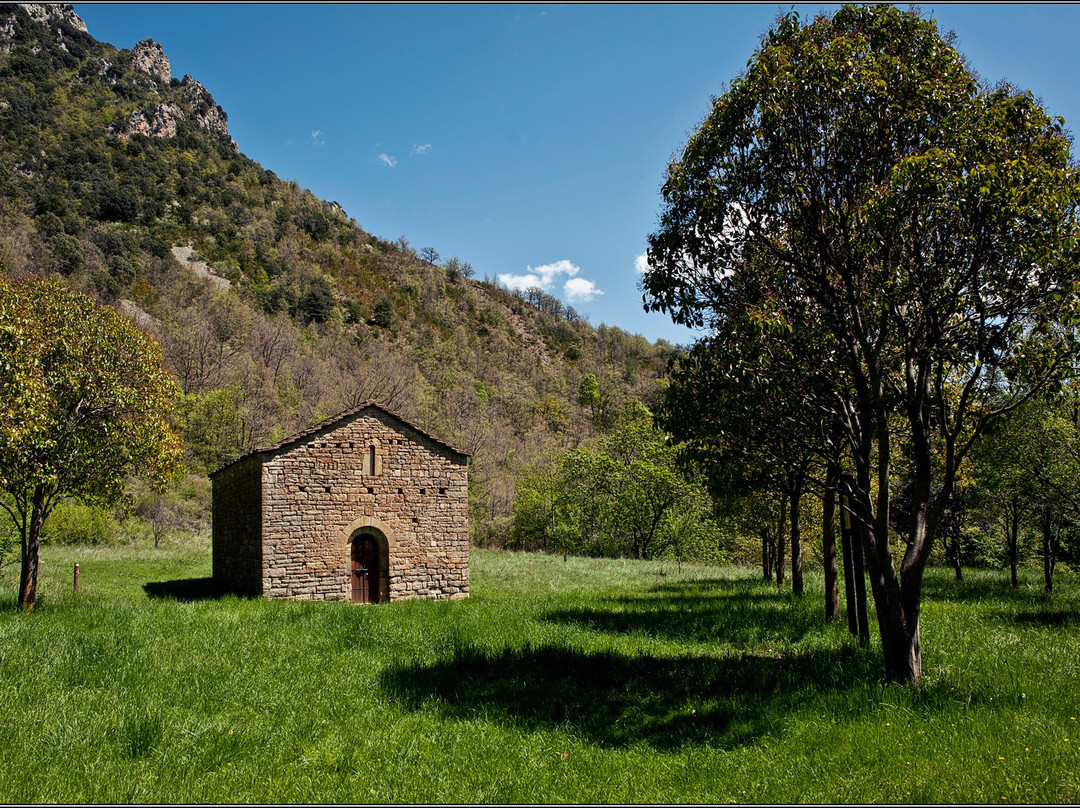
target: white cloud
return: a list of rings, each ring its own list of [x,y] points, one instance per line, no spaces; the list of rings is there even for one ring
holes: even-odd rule
[[[548,292],[561,275],[576,276],[581,269],[568,260],[564,259],[553,263],[534,267],[528,266],[526,273],[522,275],[504,274],[498,275],[500,282],[511,289],[523,289],[533,286],[537,286]]]
[[[397,161],[395,158],[390,156],[385,153],[380,153],[376,159],[392,169],[396,165]]]
[[[648,270],[649,266],[647,258],[647,254],[643,253],[635,258],[635,270],[638,275],[644,275],[647,270]]]
[[[542,287],[542,283],[540,277],[533,274],[517,275],[506,273],[502,273],[497,276],[499,281],[509,289],[518,289],[523,290],[530,287]]]
[[[432,148],[432,144],[428,143],[429,144],[414,144],[409,155],[419,155],[428,154]]]
[[[523,290],[530,287],[537,287],[549,292],[561,281],[563,294],[568,302],[588,302],[604,292],[597,288],[595,282],[578,276],[581,270],[569,260],[563,259],[556,262],[535,267],[528,266],[524,274],[514,274],[506,273],[498,275],[498,280],[509,289]]]
[[[593,281],[583,278],[571,278],[564,283],[563,289],[566,300],[571,303],[589,302],[598,296],[605,293],[598,289]]]
[[[317,129],[311,131],[311,141],[312,145],[325,145],[325,140],[321,139],[322,131]]]

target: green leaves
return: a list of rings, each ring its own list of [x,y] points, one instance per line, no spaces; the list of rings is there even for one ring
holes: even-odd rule
[[[1030,94],[1010,87],[982,88],[933,22],[891,6],[848,6],[804,24],[790,14],[779,20],[745,70],[720,97],[671,170],[658,230],[649,239],[649,269],[642,280],[646,305],[681,322],[706,324],[713,332],[675,378],[665,410],[666,425],[705,457],[721,457],[736,472],[718,475],[724,482],[764,474],[774,460],[805,457],[790,446],[830,456],[830,436],[838,433],[858,484],[856,507],[867,531],[868,559],[877,569],[879,615],[901,616],[882,645],[897,650],[917,637],[918,597],[890,604],[900,591],[889,531],[889,482],[895,457],[911,457],[916,498],[905,533],[904,584],[918,592],[935,529],[964,458],[987,423],[1051,382],[1076,352],[1069,325],[1077,309],[1080,265],[1076,251],[1080,181],[1060,122],[1045,114]],[[911,653],[885,660],[890,677],[918,680]]]
[[[595,556],[654,558],[670,551],[685,559],[692,544],[709,543],[715,531],[707,514],[707,498],[701,486],[683,476],[677,467],[680,449],[670,444],[665,434],[655,429],[650,412],[640,404],[630,407],[619,425],[601,439],[597,448],[579,447],[566,453],[548,467],[537,469],[521,482],[514,511],[515,532],[523,546]],[[695,531],[687,529],[688,518],[699,528]]]
[[[62,497],[78,497],[88,502],[111,503],[119,496],[127,476],[139,473],[160,484],[180,467],[180,446],[166,419],[180,391],[161,366],[161,353],[156,343],[116,313],[52,280],[36,279],[15,285],[0,277],[0,489],[10,494],[23,523],[36,498],[45,516]]]

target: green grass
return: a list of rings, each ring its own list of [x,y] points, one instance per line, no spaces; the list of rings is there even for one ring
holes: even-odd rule
[[[743,569],[595,560],[473,551],[471,599],[460,602],[404,602],[372,607],[212,597],[208,546],[199,543],[164,547],[48,548],[38,608],[28,616],[14,611],[14,569],[0,575],[0,799],[5,802],[781,802],[1075,802],[1080,792],[1080,580],[1062,575],[1052,599],[1042,594],[1035,570],[1013,592],[1004,572],[968,573],[960,585],[943,569],[930,573],[922,628],[926,682],[922,692],[882,684],[878,644],[861,650],[842,627],[823,624],[820,577],[809,576],[807,597],[796,600]],[[80,593],[71,594],[71,566],[80,562]]]

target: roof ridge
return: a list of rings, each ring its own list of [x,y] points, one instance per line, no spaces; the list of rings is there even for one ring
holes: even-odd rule
[[[211,477],[232,466],[252,456],[276,452],[330,427],[339,422],[359,414],[366,409],[373,408],[386,414],[412,429],[428,439],[465,457],[470,457],[469,453],[432,434],[406,418],[373,400],[368,400],[304,429],[272,445],[255,449],[222,466],[210,474]]]

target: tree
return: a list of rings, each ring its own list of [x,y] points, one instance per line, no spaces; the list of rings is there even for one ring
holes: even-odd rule
[[[981,87],[934,22],[890,6],[846,7],[805,24],[791,11],[767,32],[744,73],[734,80],[666,173],[660,227],[651,237],[643,285],[647,309],[667,311],[680,324],[715,327],[753,305],[775,322],[797,329],[805,322],[820,333],[791,356],[798,365],[835,383],[811,387],[812,403],[838,428],[855,475],[848,499],[861,530],[888,680],[921,683],[919,621],[923,577],[937,526],[965,457],[988,424],[1044,387],[1075,354],[1072,333],[1062,325],[1077,307],[1076,220],[1078,181],[1061,121],[1047,115],[1030,94],[1006,86]],[[911,464],[911,516],[904,527],[902,555],[890,534],[890,474],[902,447]]]
[[[1080,518],[1080,406],[1074,379],[1059,393],[1033,398],[997,423],[976,455],[976,472],[983,500],[995,513],[1001,524],[1012,585],[1018,586],[1017,566],[1023,550],[1020,540],[1022,522],[1030,517],[1037,521],[1040,529],[1045,591],[1051,594],[1053,587],[1053,573],[1060,547],[1060,534]]]
[[[579,385],[578,392],[577,401],[580,406],[589,408],[592,419],[594,423],[598,423],[602,401],[600,393],[599,384],[594,373],[587,373],[582,379]]]
[[[806,404],[813,399],[806,388],[817,381],[793,360],[804,335],[763,323],[759,313],[748,311],[727,319],[676,361],[659,419],[662,426],[687,445],[687,455],[705,468],[714,497],[727,489],[766,491],[780,496],[780,530],[773,545],[763,540],[763,569],[767,580],[775,569],[778,585],[784,585],[785,537],[783,526],[790,506],[791,580],[793,594],[803,593],[801,526],[802,498],[810,483],[811,465],[816,455],[828,455],[829,434],[818,410]],[[717,408],[714,399],[724,403]]]
[[[561,456],[551,467],[536,469],[522,478],[514,511],[514,532],[521,547],[579,552],[591,556],[649,559],[672,553],[680,560],[689,554],[702,556],[702,548],[717,537],[704,487],[680,474],[677,462],[679,450],[653,424],[651,413],[640,404],[630,407],[617,428],[599,440],[596,449],[580,446]]]
[[[456,283],[461,279],[470,279],[476,272],[470,263],[462,261],[456,255],[445,261],[445,267],[448,278],[451,282]]]
[[[609,506],[598,514],[597,527],[607,535],[617,554],[642,559],[659,557],[674,541],[667,519],[680,505],[701,498],[700,489],[681,474],[677,463],[679,451],[654,424],[652,414],[643,406],[638,404],[629,408],[618,427],[600,440],[591,495]]]
[[[0,277],[0,488],[6,496],[0,501],[17,528],[21,545],[21,570],[18,599],[19,608],[32,611],[36,597],[39,543],[43,525],[56,504],[68,496],[99,504],[111,504],[120,497],[125,479],[136,473],[161,483],[179,467],[179,441],[168,425],[168,416],[179,389],[162,367],[159,346],[118,314],[52,280],[35,279],[16,285]]]
[[[394,311],[392,304],[389,299],[383,297],[376,302],[369,324],[377,326],[381,328],[390,328],[393,324]]]

